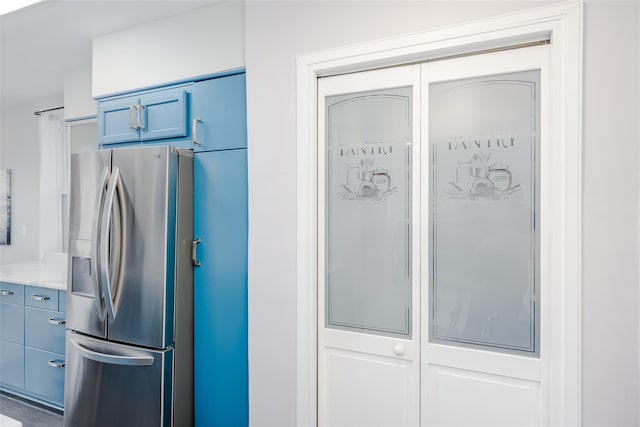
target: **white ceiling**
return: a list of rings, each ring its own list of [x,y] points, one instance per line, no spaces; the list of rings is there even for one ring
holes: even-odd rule
[[[24,103],[37,99],[62,94],[64,77],[68,72],[90,64],[92,43],[94,37],[115,32],[143,23],[178,14],[213,3],[213,1],[145,0],[130,1],[116,0],[46,0],[23,9],[0,16],[0,101],[3,107]]]

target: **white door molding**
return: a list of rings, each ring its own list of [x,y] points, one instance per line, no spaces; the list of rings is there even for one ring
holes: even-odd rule
[[[411,35],[302,55],[297,58],[297,182],[297,426],[316,426],[317,384],[316,380],[317,350],[317,93],[317,77],[431,60],[440,58],[504,48],[547,39],[551,40],[551,116],[552,142],[560,146],[564,158],[558,159],[555,174],[559,196],[553,200],[562,204],[562,218],[558,218],[561,245],[553,255],[556,260],[551,272],[553,282],[562,285],[561,297],[549,302],[555,318],[563,319],[561,324],[554,326],[550,340],[550,376],[549,417],[543,424],[567,426],[581,425],[581,317],[582,153],[581,145],[582,83],[582,3],[577,1],[554,5]]]

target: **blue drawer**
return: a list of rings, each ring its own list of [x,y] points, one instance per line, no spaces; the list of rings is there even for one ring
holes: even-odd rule
[[[24,303],[24,290],[25,286],[21,285],[8,283],[4,282],[0,282],[0,302],[4,302],[9,303],[23,305]]]
[[[62,312],[66,312],[66,291],[59,291],[59,306],[58,310]]]
[[[63,355],[25,347],[25,390],[32,394],[55,404],[62,405],[64,392],[64,357]]]
[[[28,346],[61,354],[64,354],[65,350],[66,314],[61,312],[44,310],[28,307],[25,310],[24,344]]]
[[[24,310],[25,310],[24,306],[11,304],[0,303],[0,339],[20,344],[24,344]]]
[[[25,305],[48,310],[58,310],[58,290],[54,289],[36,287],[32,286],[27,286],[25,290]]]
[[[17,344],[5,341],[0,341],[0,384],[14,388],[24,388],[24,374],[25,370],[24,361],[24,346],[20,344]]]

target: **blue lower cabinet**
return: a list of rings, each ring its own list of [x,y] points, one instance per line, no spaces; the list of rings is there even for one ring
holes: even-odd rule
[[[24,344],[24,306],[20,305],[0,303],[0,340],[8,341],[19,344]]]
[[[59,299],[58,297],[59,302],[59,306],[58,310],[61,312],[66,312],[66,291],[59,291]]]
[[[59,291],[55,289],[35,287],[33,286],[25,286],[25,306],[35,307],[50,310],[58,310],[59,304],[58,305]]]
[[[211,426],[248,426],[248,388],[247,251],[248,220],[247,205],[247,164],[246,149],[195,153],[194,159],[194,237],[201,240],[198,250],[198,259],[202,264],[194,269],[194,331],[195,423],[196,427]]]
[[[65,347],[66,317],[64,313],[27,307],[25,310],[25,345],[36,348],[62,354],[65,352]]]
[[[15,284],[3,282],[0,282],[0,302],[4,303],[8,303],[22,305],[24,304],[24,285]]]
[[[64,393],[64,355],[32,348],[25,346],[25,389],[31,394],[55,404],[62,405]]]
[[[18,344],[6,341],[0,340],[0,385],[12,388],[20,389],[24,388],[24,375],[25,371],[24,354],[24,347],[22,344]]]
[[[43,404],[63,409],[66,317],[66,292],[55,289],[13,284],[0,283],[0,290],[4,291],[4,298],[0,299],[0,390],[13,392]]]

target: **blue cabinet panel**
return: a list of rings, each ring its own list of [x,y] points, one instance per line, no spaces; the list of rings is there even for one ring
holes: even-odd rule
[[[0,303],[0,340],[5,340],[20,344],[24,344],[24,306],[20,305]]]
[[[60,354],[44,351],[28,347],[25,347],[25,389],[34,395],[58,405],[63,405],[64,383],[64,356]]]
[[[138,102],[138,96],[114,99],[99,102],[97,115],[98,141],[101,144],[109,144],[138,141],[137,116],[137,112],[134,107]]]
[[[145,95],[140,97],[142,124],[140,131],[140,141],[150,140],[183,137],[187,135],[186,116],[187,111],[186,104],[187,97],[184,88],[166,90]]]
[[[22,285],[8,283],[4,282],[0,282],[0,302],[6,303],[19,304],[21,305],[24,304],[24,286]]]
[[[246,78],[244,73],[235,75],[202,81],[194,83],[193,88],[192,114],[193,118],[199,117],[201,121],[196,124],[197,138],[201,145],[193,147],[195,151],[205,151],[243,148],[247,148],[246,109]]]
[[[48,310],[58,310],[58,290],[47,288],[43,288],[31,286],[25,286],[25,306],[35,307]]]
[[[0,340],[0,384],[6,386],[14,388],[24,388],[24,374],[25,370],[24,363],[24,347],[23,345]]]
[[[66,329],[65,322],[66,317],[64,313],[27,307],[25,310],[25,322],[24,341],[25,345],[61,354],[65,353],[65,333]]]
[[[66,312],[66,291],[59,291],[59,306],[58,310],[62,312]]]
[[[248,225],[247,202],[247,170],[246,149],[195,153],[194,161],[194,237],[202,239],[198,249],[198,258],[202,264],[194,270],[194,330],[195,410],[196,426],[248,426],[247,273],[247,245]]]

